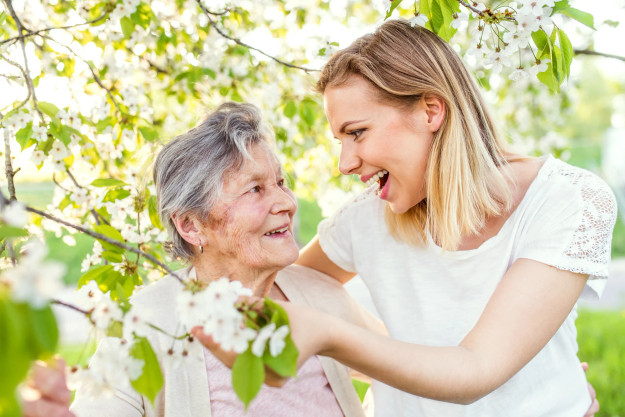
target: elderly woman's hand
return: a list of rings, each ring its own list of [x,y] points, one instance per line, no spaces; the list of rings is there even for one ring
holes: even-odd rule
[[[291,336],[299,352],[297,363],[298,370],[312,355],[321,354],[327,350],[330,344],[332,321],[336,319],[329,315],[299,304],[273,300],[283,307],[289,316]],[[201,327],[194,327],[191,332],[199,341],[227,366],[231,369],[238,355],[232,351],[225,351],[208,335],[204,334]],[[282,377],[266,366],[265,379],[265,384],[274,387],[282,387],[290,378]],[[258,300],[257,306],[262,307],[262,300],[249,296],[248,303],[252,304]]]
[[[32,375],[27,388],[28,393],[27,398],[24,398],[23,407],[24,417],[75,417],[69,410],[71,394],[67,387],[65,377],[65,362],[61,359],[56,359],[53,363],[47,364],[40,362],[35,363],[32,368]]]

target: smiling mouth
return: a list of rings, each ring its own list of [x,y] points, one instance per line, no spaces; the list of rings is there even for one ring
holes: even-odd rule
[[[384,170],[381,170],[372,177],[366,182],[366,186],[369,187],[373,185],[376,181],[378,184],[378,195],[384,187],[389,178],[389,173],[387,170],[383,169]]]
[[[278,229],[276,229],[274,230],[264,234],[266,236],[271,236],[277,234],[282,234],[288,231],[288,226],[285,226],[285,227]]]

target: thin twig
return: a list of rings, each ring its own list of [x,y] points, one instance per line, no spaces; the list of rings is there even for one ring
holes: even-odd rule
[[[108,225],[110,225],[110,223],[94,209],[91,209],[90,211],[94,217],[97,225],[100,225],[100,219],[106,223]],[[83,189],[86,187],[81,186],[76,180],[68,167],[66,171],[69,176],[75,185],[79,188]],[[67,192],[69,192],[69,190],[67,190],[60,186],[56,181],[53,175],[53,179],[56,184],[62,189]]]
[[[10,134],[8,128],[4,128],[5,154],[5,172],[8,184],[8,188],[10,197],[10,201],[17,201],[14,180],[15,172],[13,171],[11,158],[10,139]],[[0,113],[0,119],[4,116]]]
[[[625,61],[625,56],[620,56],[611,54],[603,53],[591,50],[586,49],[584,50],[574,50],[574,53],[578,55],[586,55],[599,56],[617,59],[618,60]]]
[[[220,29],[215,22],[211,17],[211,13],[206,9],[201,0],[196,0],[207,17],[211,25],[221,36],[225,38],[233,41],[239,45],[258,52],[267,57],[283,65],[288,67],[302,70],[307,73],[312,72],[318,72],[319,70],[315,69],[311,69],[295,65],[281,60],[275,57],[270,55],[263,51],[259,49],[249,45],[236,38],[230,36]]]
[[[15,62],[1,55],[0,54],[0,58],[12,65],[18,68],[22,73],[25,79],[26,79],[26,75],[25,71],[22,67],[22,66]],[[27,85],[27,97],[17,106],[10,111],[15,111],[19,109],[25,105],[29,100],[31,96],[31,92],[30,87],[29,89]],[[5,117],[1,116],[0,119],[1,120]]]
[[[484,16],[484,13],[463,0],[458,0],[458,2],[475,13],[482,17]]]
[[[5,4],[17,26],[19,35],[22,36],[19,40],[21,46],[24,62],[24,73],[26,80],[27,85],[31,92],[33,103],[35,109],[38,113],[42,121],[44,121],[44,117],[43,114],[39,108],[37,103],[37,99],[34,85],[29,73],[28,61],[25,48],[25,44],[23,36],[23,31],[32,32],[25,28],[22,23],[19,19],[12,5],[12,0],[4,0]]]
[[[61,43],[54,39],[46,35],[38,35],[41,37],[54,42],[70,51],[75,57],[81,60],[86,63],[90,70],[92,74],[94,79],[99,86],[107,92],[107,94],[113,103],[120,114],[124,114],[109,88],[105,87],[100,78],[96,73],[91,63],[87,60],[75,53],[73,49],[66,45]]]
[[[85,315],[87,315],[90,313],[89,312],[73,305],[59,300],[53,299],[49,302],[52,304],[55,304],[64,306],[79,312]]]
[[[135,56],[144,61],[147,62],[150,67],[157,71],[157,73],[166,74],[170,74],[170,72],[160,67],[155,64],[149,59],[143,56],[143,54],[141,55],[136,54],[132,49],[133,48],[126,47],[127,50]]]
[[[12,41],[16,40],[20,40],[28,37],[37,35],[41,33],[46,32],[53,30],[60,29],[70,29],[75,28],[79,26],[91,24],[96,23],[101,20],[107,17],[109,13],[106,13],[96,19],[82,23],[77,24],[68,26],[56,27],[50,27],[34,31],[30,31],[25,35],[16,36],[2,41],[0,41],[0,45]]]
[[[82,232],[97,239],[127,250],[134,253],[142,255],[151,262],[161,267],[171,275],[183,283],[183,280],[172,270],[153,256],[125,243],[119,241],[108,237],[102,234],[94,232],[84,227],[67,222],[42,211],[26,206],[25,210],[39,215],[68,227],[70,227]]]

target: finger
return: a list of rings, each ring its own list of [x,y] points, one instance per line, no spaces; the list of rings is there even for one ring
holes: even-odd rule
[[[68,407],[43,398],[35,401],[23,401],[23,409],[24,417],[75,417],[73,413],[70,412]]]
[[[589,366],[588,363],[584,362],[582,362],[581,365],[584,371],[585,372],[586,372]]]
[[[42,397],[65,406],[69,406],[71,397],[70,392],[67,387],[65,377],[65,363],[61,358],[47,365],[41,362],[36,362],[32,368],[32,375],[28,385],[40,392]]]
[[[593,386],[590,383],[586,383],[588,384],[588,388],[591,399],[595,400],[596,398],[596,392]]]
[[[190,330],[192,334],[215,356],[228,367],[231,369],[238,355],[232,351],[224,351],[219,344],[215,342],[210,335],[207,335],[203,332],[201,327],[197,326]]]
[[[585,417],[594,417],[595,413],[597,413],[599,410],[599,402],[595,399],[588,410],[584,416]]]

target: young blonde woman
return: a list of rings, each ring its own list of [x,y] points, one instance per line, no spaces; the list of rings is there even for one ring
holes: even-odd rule
[[[286,303],[302,362],[313,354],[327,355],[382,382],[373,384],[376,416],[564,416],[593,415],[592,401],[577,353],[575,322],[578,298],[599,298],[608,277],[611,237],[617,214],[615,198],[602,179],[552,157],[530,158],[510,153],[473,77],[450,46],[433,33],[402,20],[385,22],[374,34],[364,36],[333,56],[322,72],[318,84],[332,132],[341,143],[340,170],[344,175],[357,175],[370,186],[319,226],[319,234],[301,253],[298,263],[325,273],[344,284],[358,273],[367,285],[392,338],[386,338],[302,306]],[[204,340],[226,364],[234,359]]]

